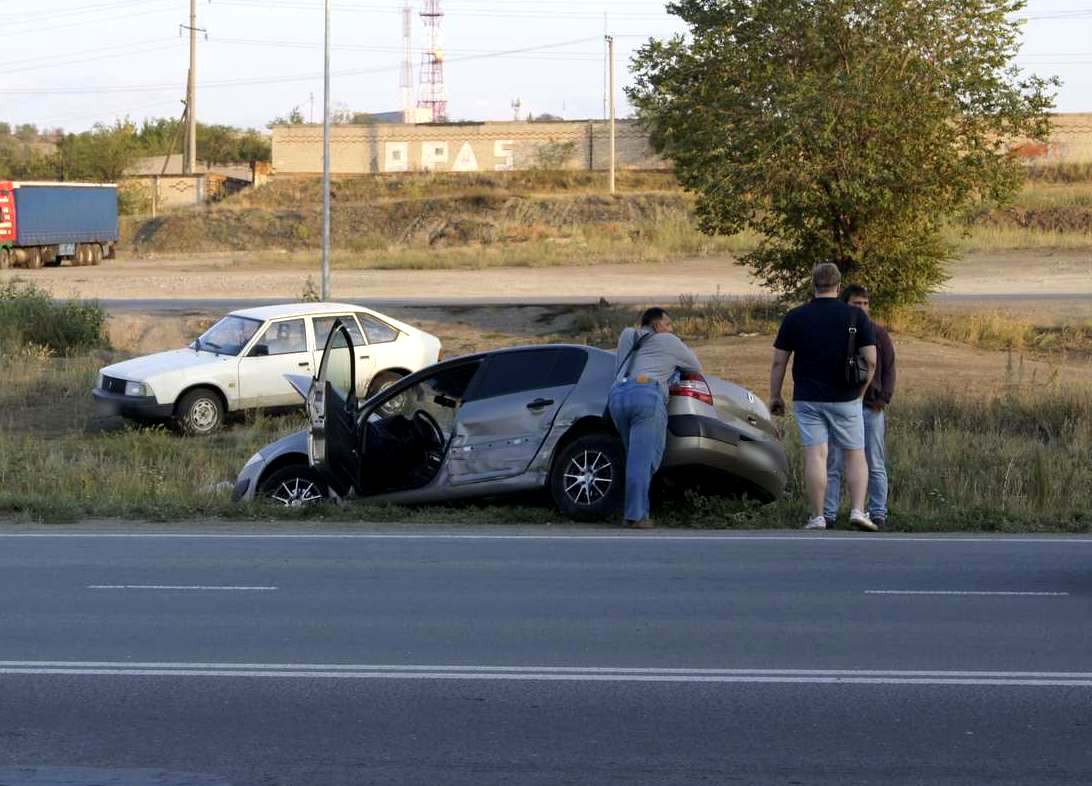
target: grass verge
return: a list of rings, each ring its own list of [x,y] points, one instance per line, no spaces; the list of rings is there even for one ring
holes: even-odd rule
[[[254,418],[210,439],[184,439],[163,429],[87,432],[86,425],[91,419],[89,395],[97,360],[28,356],[6,360],[9,375],[22,381],[0,396],[0,410],[10,413],[0,425],[0,515],[26,520],[59,522],[101,517],[161,521],[219,518],[247,521],[310,520],[428,523],[560,523],[559,517],[548,504],[503,504],[400,508],[354,504],[294,512],[262,505],[236,507],[230,503],[230,483],[248,456],[262,445],[303,425],[300,417]],[[987,399],[960,393],[909,390],[897,398],[889,417],[892,524],[902,530],[1046,531],[1085,532],[1092,530],[1092,388],[1068,389],[1049,384],[1014,384]],[[722,528],[798,527],[804,519],[800,485],[801,450],[791,422],[786,424],[786,444],[794,471],[786,499],[768,506],[692,496],[662,505],[655,515],[664,527]]]

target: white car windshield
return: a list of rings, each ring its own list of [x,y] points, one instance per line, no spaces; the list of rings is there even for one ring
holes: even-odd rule
[[[225,355],[235,356],[239,354],[263,323],[258,320],[235,316],[227,316],[219,321],[203,334],[195,343],[195,348]]]

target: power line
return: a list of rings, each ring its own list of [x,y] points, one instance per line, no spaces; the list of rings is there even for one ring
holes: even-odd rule
[[[174,88],[173,84],[147,84],[98,87],[8,88],[0,88],[0,94],[13,95],[63,95],[105,93],[126,93],[155,92]],[[251,77],[203,82],[199,85],[202,89],[309,81],[322,78],[321,74],[303,74],[283,75],[272,77]],[[526,53],[536,52],[598,40],[598,36],[508,50],[494,51],[449,58],[447,62],[462,62],[500,57],[516,56]],[[336,76],[351,76],[398,71],[401,66],[385,66],[372,68],[345,70],[332,73]]]
[[[48,69],[60,66],[72,65],[144,54],[155,53],[163,53],[163,43],[176,41],[176,39],[169,38],[156,41],[150,41],[140,46],[128,45],[124,47],[112,47],[108,49],[121,49],[121,51],[94,54],[85,57],[62,60],[49,58],[44,62],[23,66],[10,67],[6,64],[0,64],[0,69],[7,74]]]

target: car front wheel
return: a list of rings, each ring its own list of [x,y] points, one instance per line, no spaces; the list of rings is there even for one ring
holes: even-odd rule
[[[561,514],[578,521],[587,522],[604,520],[614,514],[622,505],[624,492],[624,449],[620,439],[610,434],[591,434],[578,438],[563,449],[554,464],[550,480],[551,495]]]
[[[188,392],[181,400],[178,405],[176,419],[179,427],[183,433],[189,436],[207,436],[221,429],[223,425],[225,413],[224,406],[217,394],[210,389],[199,389]]]
[[[305,465],[292,465],[278,470],[262,481],[259,490],[259,495],[273,502],[286,507],[303,507],[321,502],[329,496],[327,486],[313,469]]]

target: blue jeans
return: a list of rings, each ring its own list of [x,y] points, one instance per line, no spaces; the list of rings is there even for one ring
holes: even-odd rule
[[[639,521],[650,517],[649,491],[652,477],[658,469],[662,460],[666,443],[667,411],[666,401],[659,385],[654,383],[642,384],[629,381],[615,384],[610,393],[609,411],[626,448],[625,520]]]
[[[883,411],[878,412],[868,407],[864,407],[865,455],[869,470],[868,503],[868,513],[873,517],[887,518],[888,476],[886,467],[885,416]],[[824,512],[825,517],[832,520],[836,518],[840,506],[842,477],[844,464],[841,448],[832,443],[829,447],[827,468],[828,474],[828,481]]]

